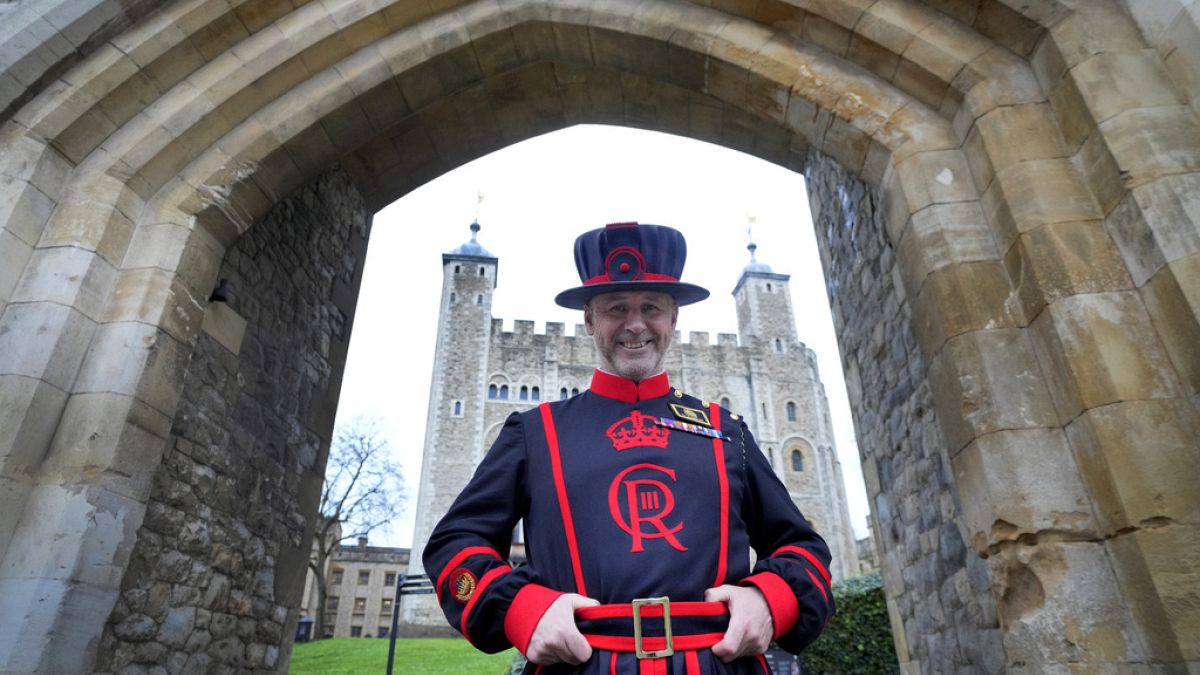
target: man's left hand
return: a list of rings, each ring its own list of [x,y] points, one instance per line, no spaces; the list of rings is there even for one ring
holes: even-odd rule
[[[712,647],[712,653],[726,663],[744,656],[753,656],[765,653],[771,642],[774,632],[773,620],[767,603],[763,594],[758,588],[727,585],[707,589],[704,596],[705,601],[726,603],[730,613],[729,625],[723,639]]]

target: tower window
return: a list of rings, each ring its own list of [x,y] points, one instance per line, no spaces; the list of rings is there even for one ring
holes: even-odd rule
[[[501,385],[499,392],[499,398],[506,401],[509,397],[509,389],[507,385]]]
[[[569,394],[568,389],[564,387],[560,389],[560,400],[564,400],[568,398]]]
[[[488,386],[488,399],[496,399],[498,395],[498,390],[497,385],[493,384]]]
[[[767,415],[767,408],[765,402],[761,404],[763,418],[765,419]]]
[[[483,296],[481,295],[477,295],[476,303],[477,305],[481,305]]]
[[[791,460],[792,470],[798,472],[803,472],[803,457],[800,450],[793,450],[791,454]]]
[[[456,293],[452,292],[450,295],[450,302],[451,304],[455,303],[456,299]]]
[[[453,416],[462,416],[462,401],[455,401],[453,407]]]
[[[529,396],[529,391],[528,386],[522,385],[519,392],[519,400],[528,400]]]
[[[532,400],[536,401],[540,401],[540,388],[537,386],[533,386],[531,392]]]
[[[769,281],[766,286],[767,290],[767,292],[773,292],[773,288],[771,283]]]
[[[775,342],[775,350],[782,353],[784,351],[783,346],[782,340],[776,337]]]
[[[722,397],[720,400],[720,406],[726,409],[731,409],[731,400],[727,397]]]
[[[480,276],[484,276],[485,274],[485,269],[482,265],[479,269],[479,274]]]
[[[572,388],[571,391],[571,395],[574,396],[579,394],[579,392],[578,388]]]
[[[454,273],[457,274],[461,273],[460,272],[460,265],[455,265],[454,269]]]
[[[796,407],[795,403],[789,401],[786,405],[786,410],[787,420],[792,422],[796,421]]]

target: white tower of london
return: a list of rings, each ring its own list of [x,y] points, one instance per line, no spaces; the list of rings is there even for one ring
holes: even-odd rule
[[[428,535],[469,479],[510,413],[550,400],[569,397],[587,388],[596,362],[593,342],[580,323],[568,335],[562,323],[547,322],[544,333],[535,333],[533,320],[514,320],[512,332],[503,331],[503,319],[491,317],[492,293],[497,283],[498,259],[477,242],[478,223],[471,224],[472,240],[443,255],[443,286],[412,553],[412,569],[417,572]],[[857,554],[824,388],[818,375],[815,353],[797,339],[788,277],[755,260],[755,245],[750,245],[751,259],[734,288],[739,334],[718,334],[715,345],[707,332],[691,332],[684,343],[678,333],[668,354],[666,366],[672,385],[703,399],[717,402],[746,418],[756,440],[803,513],[828,542],[833,556],[830,572],[838,580],[857,574]],[[445,621],[429,595],[404,600],[404,619],[410,624],[441,625]]]

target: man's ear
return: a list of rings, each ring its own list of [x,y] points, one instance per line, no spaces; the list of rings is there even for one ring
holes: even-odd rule
[[[586,333],[590,336],[594,335],[594,328],[592,310],[591,301],[590,301],[584,305],[584,321]]]
[[[679,306],[677,303],[673,303],[672,311],[671,326],[673,330],[677,323],[678,316],[679,312]]]

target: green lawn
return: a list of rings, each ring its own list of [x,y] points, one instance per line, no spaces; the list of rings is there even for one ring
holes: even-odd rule
[[[399,674],[417,673],[435,675],[504,675],[516,654],[513,649],[494,655],[482,654],[463,639],[397,639],[394,673]],[[332,638],[309,643],[296,644],[293,649],[289,672],[298,675],[352,675],[386,673],[389,640],[385,638]]]

